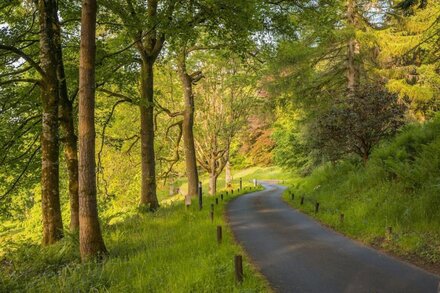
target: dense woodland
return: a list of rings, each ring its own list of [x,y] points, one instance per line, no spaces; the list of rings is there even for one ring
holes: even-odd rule
[[[268,180],[269,173],[242,173],[247,168],[279,166],[284,169],[277,176],[291,184],[291,190],[332,202],[334,209],[353,208],[353,217],[387,218],[402,227],[416,219],[409,236],[402,230],[402,243],[395,244],[396,250],[413,252],[419,258],[437,266],[440,261],[440,213],[439,181],[440,175],[440,2],[436,0],[241,0],[70,0],[7,0],[0,3],[0,276],[0,291],[31,290],[21,282],[47,274],[35,288],[67,289],[83,278],[80,272],[93,276],[77,290],[104,290],[113,286],[109,280],[96,287],[102,275],[89,261],[128,258],[116,242],[124,243],[124,234],[142,224],[146,247],[158,241],[168,226],[158,220],[163,216],[184,226],[200,218],[173,205],[196,207],[200,183],[204,195],[216,196],[219,192],[237,190],[239,176],[247,181],[257,176]],[[366,232],[362,225],[343,228],[351,236],[378,242],[375,236],[387,223],[377,219],[377,230]],[[358,212],[377,209],[384,197],[392,205],[399,201],[400,206],[381,213]],[[250,280],[250,290],[265,290],[259,278]],[[405,209],[404,202],[419,202],[416,211]],[[179,242],[187,236],[178,229],[172,241]],[[362,189],[367,183],[379,188],[370,194]],[[25,263],[34,263],[33,269],[26,268]],[[438,233],[427,233],[434,226]],[[201,289],[195,285],[185,290]]]

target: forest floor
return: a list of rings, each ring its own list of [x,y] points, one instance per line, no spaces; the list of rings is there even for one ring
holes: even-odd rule
[[[234,278],[234,254],[245,254],[234,240],[224,218],[224,209],[227,202],[245,192],[250,192],[252,177],[272,179],[271,172],[277,173],[278,168],[252,168],[235,174],[235,183],[234,188],[238,188],[237,179],[243,176],[243,186],[247,190],[224,197],[224,202],[219,199],[219,204],[215,206],[215,196],[204,196],[204,209],[200,212],[195,201],[188,210],[183,205],[183,200],[181,196],[168,197],[162,200],[162,207],[155,213],[140,214],[135,212],[119,220],[112,220],[103,224],[104,237],[110,256],[100,263],[80,264],[78,252],[78,241],[75,235],[67,235],[60,243],[44,249],[37,242],[10,242],[3,247],[3,255],[0,259],[0,292],[66,292],[70,291],[83,292],[97,291],[116,292],[266,292],[270,290],[265,280],[250,264],[244,255],[244,282],[240,285],[236,284]],[[216,238],[216,225],[223,226],[223,242],[218,246]],[[210,204],[214,204],[214,221],[210,222]]]

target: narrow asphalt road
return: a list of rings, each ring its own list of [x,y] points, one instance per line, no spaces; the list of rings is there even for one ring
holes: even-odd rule
[[[266,190],[242,196],[229,203],[227,210],[228,219],[237,240],[243,246],[254,263],[267,278],[276,292],[318,292],[322,293],[339,292],[400,292],[438,293],[439,277],[383,254],[340,235],[322,226],[307,216],[293,209],[283,202],[281,197],[284,187],[265,184]]]

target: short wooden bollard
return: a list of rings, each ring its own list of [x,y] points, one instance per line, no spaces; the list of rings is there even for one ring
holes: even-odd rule
[[[291,193],[291,200],[293,201],[295,196],[294,193]]]
[[[228,191],[226,191],[226,196],[228,196]]]
[[[320,204],[319,202],[316,202],[315,207],[315,213],[318,213],[319,212],[319,208]]]
[[[222,240],[222,226],[217,226],[217,243],[220,244],[221,244]]]
[[[199,182],[198,198],[199,202],[199,210],[202,210],[203,204],[202,193],[203,195],[202,190],[202,184],[203,183]]]
[[[231,191],[231,194],[235,193],[234,192],[233,188]]]
[[[223,192],[220,196],[220,197],[223,202]]]
[[[344,222],[344,217],[345,217],[343,213],[341,213],[340,216],[340,224],[343,224]]]
[[[218,198],[215,198],[215,204],[218,205]]]
[[[304,197],[301,197],[301,201],[300,204],[303,205],[304,203]]]
[[[210,208],[211,206],[211,211],[214,211],[214,204],[211,204]]]
[[[211,223],[213,223],[214,219],[214,213],[211,209],[210,214]]]
[[[391,240],[392,238],[392,232],[393,234],[392,229],[392,227],[387,227],[386,230],[386,238],[387,240]]]
[[[235,278],[237,283],[242,283],[243,281],[243,271],[242,256],[240,255],[235,255],[234,261],[235,265]]]
[[[242,178],[240,178],[240,191],[242,188]]]

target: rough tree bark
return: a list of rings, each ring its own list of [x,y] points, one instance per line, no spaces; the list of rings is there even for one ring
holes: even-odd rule
[[[70,218],[70,232],[78,231],[79,227],[79,210],[78,187],[78,155],[77,138],[75,131],[73,117],[73,104],[68,100],[64,94],[60,94],[60,120],[63,132],[62,142],[64,143],[64,154],[67,166],[69,181]]]
[[[53,244],[63,237],[63,226],[60,206],[59,189],[59,150],[58,127],[59,87],[57,76],[56,44],[59,40],[55,33],[57,25],[57,5],[56,0],[42,0],[38,1],[40,33],[40,57],[41,67],[43,71],[41,95],[43,107],[42,130],[41,140],[42,156],[42,173],[41,177],[42,193],[43,238],[43,245]]]
[[[95,64],[96,46],[95,42],[97,5],[96,0],[83,0],[81,19],[80,69],[79,72],[79,224],[80,254],[83,261],[96,257],[100,257],[107,253],[102,236],[98,218],[96,191],[95,152],[95,133],[94,118],[95,96]]]
[[[153,71],[154,59],[144,55],[141,67],[141,94],[142,100],[140,105],[141,127],[141,144],[142,176],[141,205],[152,211],[156,210],[159,206],[156,193],[155,157],[154,150],[154,99],[153,92],[154,80]]]
[[[70,231],[73,232],[78,231],[79,227],[79,217],[78,210],[79,206],[78,201],[78,170],[77,137],[75,133],[73,110],[73,105],[68,96],[68,91],[65,73],[61,43],[61,32],[58,18],[56,18],[57,24],[55,33],[59,42],[57,42],[57,73],[59,85],[59,109],[60,123],[62,132],[61,141],[64,145],[64,154],[67,166],[69,181],[70,218]]]
[[[135,43],[142,60],[141,65],[141,86],[140,90],[142,99],[140,104],[141,126],[141,143],[142,177],[140,206],[154,212],[159,206],[156,191],[155,160],[154,149],[154,64],[163,47],[165,36],[164,34],[159,34],[154,27],[146,33],[141,30],[138,31],[134,38]],[[149,0],[147,3],[147,13],[149,19],[154,20],[157,16],[158,0]],[[131,16],[136,18],[136,12],[130,3]]]
[[[193,82],[197,79],[201,79],[201,74],[195,73],[197,75],[191,76],[187,73],[186,66],[186,50],[183,50],[178,64],[180,77],[184,91],[184,103],[183,122],[182,126],[183,130],[183,135],[185,158],[186,171],[188,180],[188,196],[193,197],[197,196],[198,184],[199,181],[198,176],[196,154],[193,129],[194,125],[194,110],[195,112],[193,89]]]

